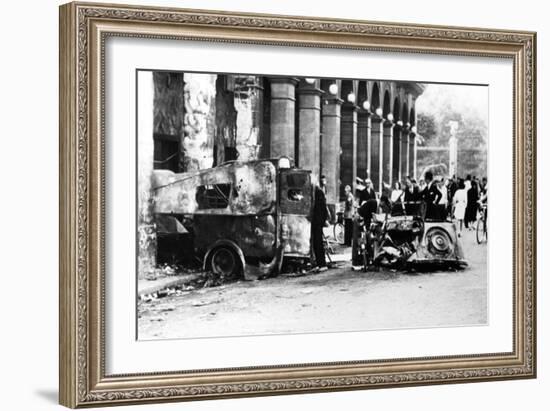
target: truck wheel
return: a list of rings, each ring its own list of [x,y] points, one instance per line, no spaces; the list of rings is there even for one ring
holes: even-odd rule
[[[227,280],[233,280],[239,278],[241,271],[241,263],[235,252],[230,248],[221,246],[217,248],[212,252],[212,256],[210,258],[210,267],[213,272]]]

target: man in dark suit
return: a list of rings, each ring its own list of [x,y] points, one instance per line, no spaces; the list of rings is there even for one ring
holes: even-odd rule
[[[409,176],[407,176],[406,181],[406,187],[404,197],[405,205],[405,209],[406,215],[417,215],[418,211],[418,205],[417,203],[419,199],[419,191],[417,186],[415,186],[413,179]]]
[[[454,175],[448,180],[447,189],[447,215],[452,215],[453,205],[453,201],[454,195],[458,189],[458,184],[457,180],[456,175]]]
[[[325,249],[323,243],[323,228],[329,218],[327,207],[325,194],[322,188],[317,185],[314,190],[314,199],[311,224],[311,240],[312,246],[318,272],[327,270],[327,266],[325,256]]]
[[[433,178],[433,174],[431,171],[427,171],[424,178],[426,185],[422,193],[422,199],[426,205],[426,210],[425,219],[440,219],[439,210],[438,206],[442,196],[441,192],[435,183]]]
[[[372,219],[372,215],[378,211],[378,201],[376,197],[366,200],[358,209],[354,221],[352,247],[352,270],[358,270],[363,268],[363,252],[359,246],[359,241],[361,234],[361,230],[368,230]]]
[[[352,269],[357,270],[362,269],[363,259],[362,251],[359,247],[359,241],[361,234],[361,230],[369,230],[372,214],[377,212],[378,208],[378,199],[371,180],[367,178],[364,182],[365,188],[359,192],[358,196],[359,200],[359,206],[355,217],[353,223],[352,254]]]

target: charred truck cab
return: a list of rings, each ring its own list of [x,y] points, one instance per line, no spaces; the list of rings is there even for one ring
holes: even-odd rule
[[[175,173],[168,171],[155,171],[153,184],[154,196],[154,213],[163,218],[176,218],[192,234],[194,254],[202,259],[204,268],[226,278],[236,278],[255,279],[276,275],[280,270],[284,258],[310,259],[310,222],[313,192],[310,171],[294,168],[290,159],[285,157],[277,159],[246,161],[248,162],[232,161],[213,168],[186,173]]]

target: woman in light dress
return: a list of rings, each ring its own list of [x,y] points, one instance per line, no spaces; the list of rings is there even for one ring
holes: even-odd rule
[[[460,180],[458,184],[458,189],[455,193],[453,200],[454,217],[459,223],[459,232],[458,236],[460,237],[462,232],[463,225],[467,203],[467,189],[463,180]]]

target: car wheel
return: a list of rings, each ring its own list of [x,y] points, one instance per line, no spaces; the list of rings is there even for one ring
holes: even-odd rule
[[[429,230],[426,235],[426,240],[428,251],[436,257],[445,258],[452,254],[454,245],[452,240],[448,233],[443,229],[439,227],[434,227]]]

